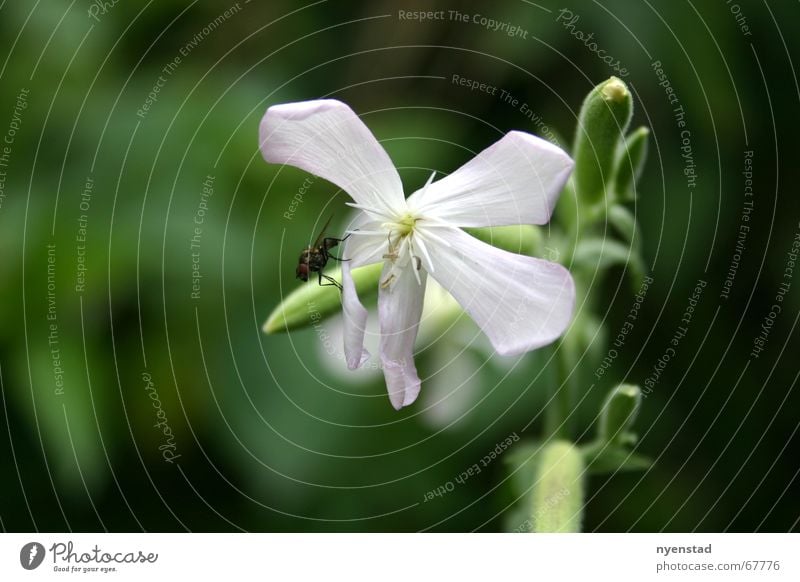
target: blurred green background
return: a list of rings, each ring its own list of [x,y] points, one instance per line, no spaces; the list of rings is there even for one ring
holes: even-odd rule
[[[258,121],[270,104],[331,96],[349,103],[384,143],[411,193],[435,170],[449,173],[511,128],[542,134],[543,123],[568,146],[581,101],[593,86],[616,72],[587,47],[592,41],[624,65],[635,99],[634,124],[652,128],[650,155],[634,204],[653,281],[633,333],[606,374],[595,382],[590,368],[573,421],[574,437],[586,437],[605,391],[618,382],[643,383],[668,347],[698,280],[708,281],[690,328],[641,410],[637,451],[656,460],[650,471],[590,479],[585,531],[784,531],[797,529],[798,507],[798,280],[789,289],[758,358],[748,356],[782,284],[791,242],[799,229],[797,119],[800,91],[790,55],[799,55],[793,27],[800,11],[797,2],[722,2],[573,1],[568,8],[580,18],[567,28],[561,4],[546,1],[462,2],[209,2],[90,3],[86,1],[0,2],[0,133],[9,138],[0,199],[0,378],[2,382],[0,522],[4,530],[502,531],[511,495],[500,459],[443,496],[425,502],[425,493],[451,481],[512,433],[526,440],[538,436],[552,367],[546,349],[516,363],[484,358],[480,340],[450,366],[447,362],[477,333],[467,325],[426,342],[417,360],[424,379],[422,400],[399,413],[390,407],[381,376],[367,372],[350,376],[338,358],[335,319],[301,332],[264,336],[259,327],[281,296],[295,288],[295,259],[331,211],[341,229],[347,196],[329,183],[264,163],[258,151]],[[620,268],[592,285],[612,340],[634,301]],[[744,207],[744,151],[753,151],[754,208],[728,299],[720,298],[734,256]],[[687,188],[681,130],[652,62],[660,61],[685,112],[697,177],[695,188]],[[528,105],[535,118],[497,97],[453,83],[453,74],[499,87]],[[399,11],[444,10],[444,19],[421,22],[402,18]],[[481,25],[478,15],[520,27],[515,37]],[[468,23],[450,17],[450,9],[467,15]]]

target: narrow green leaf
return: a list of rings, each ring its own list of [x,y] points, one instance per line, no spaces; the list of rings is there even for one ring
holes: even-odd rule
[[[601,270],[617,265],[626,265],[633,254],[627,245],[610,238],[602,238],[594,237],[581,240],[576,247],[573,259],[574,263],[579,267],[583,269],[594,270],[596,269]]]
[[[578,243],[573,256],[574,270],[584,273],[591,273],[596,270],[604,270],[614,266],[627,266],[634,289],[638,289],[646,272],[646,267],[640,253],[626,245],[614,239],[593,237],[582,240]]]
[[[652,466],[652,461],[647,457],[629,452],[626,448],[602,443],[592,443],[582,449],[586,465],[587,475],[600,475],[620,472],[639,471],[646,470]]]
[[[635,184],[641,174],[647,158],[649,136],[650,132],[647,127],[640,127],[634,131],[618,146],[614,176],[614,189],[619,200],[630,201],[635,199]]]
[[[608,219],[609,223],[630,246],[631,254],[628,267],[631,278],[632,287],[635,293],[639,288],[647,272],[647,267],[643,257],[641,245],[641,239],[637,222],[633,214],[624,206],[620,204],[614,204],[608,211]]]
[[[635,218],[628,208],[619,204],[613,204],[608,211],[608,222],[623,239],[627,243],[631,245],[635,249],[639,248],[640,237],[638,235],[638,226]]]

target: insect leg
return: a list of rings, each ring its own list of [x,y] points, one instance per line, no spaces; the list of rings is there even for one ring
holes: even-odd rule
[[[341,238],[331,237],[325,237],[322,242],[322,246],[327,249],[332,248],[345,241],[350,237],[352,233],[348,233],[345,237]]]
[[[345,237],[340,239],[332,237],[327,237],[323,239],[323,243],[321,247],[322,252],[326,259],[331,258],[338,261],[347,261],[351,259],[345,259],[335,256],[329,252],[329,249],[332,248],[345,241],[350,237],[352,233],[348,233]],[[335,244],[329,244],[331,240]]]
[[[341,284],[331,277],[326,275],[322,274],[322,272],[318,272],[318,281],[320,286],[335,286],[341,291],[343,290]],[[323,277],[328,283],[323,283],[322,281]]]

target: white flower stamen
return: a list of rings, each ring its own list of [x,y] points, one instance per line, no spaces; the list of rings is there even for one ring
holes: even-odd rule
[[[435,272],[434,266],[427,248],[424,242],[424,237],[425,235],[421,232],[419,232],[416,239],[417,245],[423,254],[426,261],[426,269],[431,273]]]

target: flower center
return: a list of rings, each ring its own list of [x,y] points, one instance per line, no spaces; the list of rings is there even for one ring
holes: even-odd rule
[[[396,221],[393,229],[401,239],[413,232],[416,223],[418,219],[409,213],[407,213],[399,219],[401,220]]]
[[[421,261],[417,255],[414,242],[416,225],[420,218],[409,212],[407,212],[395,220],[382,224],[388,233],[388,241],[387,250],[383,258],[391,263],[392,267],[387,277],[380,283],[383,288],[390,288],[401,273],[409,263],[413,261],[413,269],[418,282],[420,277],[418,271],[421,266]]]

